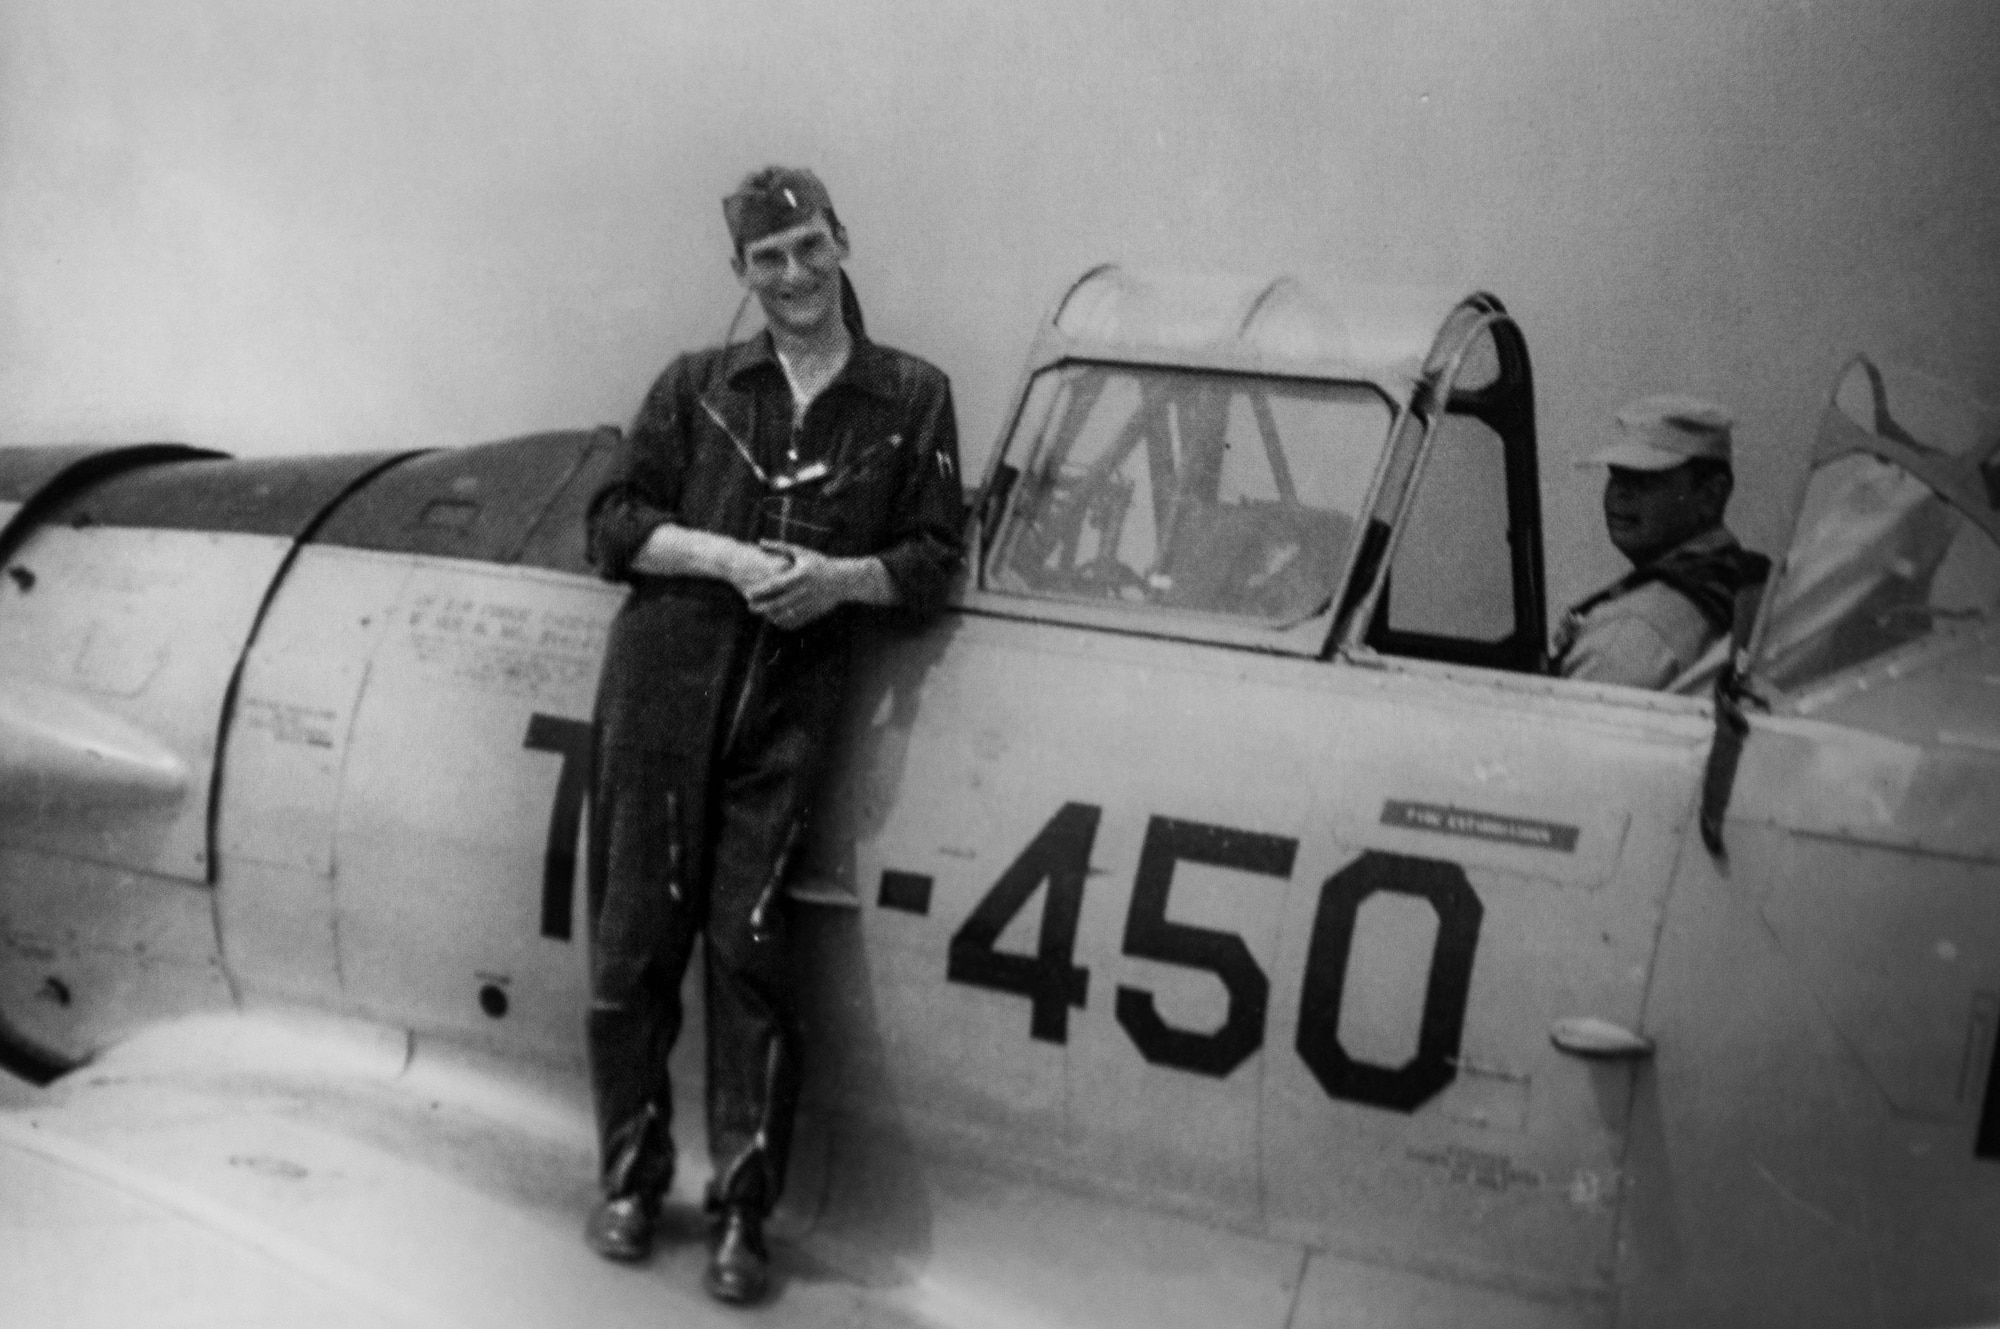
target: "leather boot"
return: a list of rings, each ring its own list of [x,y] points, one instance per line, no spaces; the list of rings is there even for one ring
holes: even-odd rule
[[[769,1283],[769,1259],[763,1238],[761,1214],[748,1206],[730,1205],[725,1207],[714,1228],[711,1240],[711,1256],[704,1280],[705,1289],[717,1300],[738,1305],[755,1302],[765,1296]]]
[[[596,1206],[586,1224],[586,1240],[590,1247],[604,1258],[624,1262],[642,1261],[650,1254],[657,1206],[643,1196],[629,1195],[602,1199]]]

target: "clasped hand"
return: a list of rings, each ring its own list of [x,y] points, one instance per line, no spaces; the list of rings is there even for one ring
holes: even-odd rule
[[[760,542],[759,549],[782,561],[777,569],[741,587],[750,609],[781,629],[796,630],[817,621],[851,598],[851,560],[832,558],[806,547],[770,540]]]

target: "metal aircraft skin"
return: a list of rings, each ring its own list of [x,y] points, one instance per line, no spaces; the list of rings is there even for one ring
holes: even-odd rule
[[[940,623],[868,631],[839,758],[794,882],[810,1068],[799,1167],[778,1227],[781,1292],[760,1319],[810,1325],[1934,1325],[2000,1321],[2000,433],[1857,361],[1829,406],[1795,535],[1744,648],[1664,694],[1547,677],[1532,380],[1524,337],[1499,302],[1100,269],[1084,274],[1042,328],[978,499],[967,579]],[[26,1324],[179,1323],[586,1325],[736,1322],[699,1296],[699,1096],[683,1091],[674,1243],[638,1271],[598,1262],[579,1239],[594,1174],[580,1061],[586,985],[578,863],[591,706],[606,628],[624,593],[583,564],[582,516],[616,443],[603,429],[429,453],[238,461],[171,445],[0,451],[0,1034],[11,1070],[0,1113],[0,1291]],[[700,1081],[699,1037],[679,1053],[683,1087]]]

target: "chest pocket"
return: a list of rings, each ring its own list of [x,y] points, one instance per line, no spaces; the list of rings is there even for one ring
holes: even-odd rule
[[[825,477],[765,496],[760,505],[760,525],[773,533],[765,538],[783,539],[830,554],[849,555],[877,552],[888,539],[892,504],[908,461],[909,445],[904,435],[868,419],[864,418],[844,428],[832,455],[832,469]]]
[[[838,504],[825,499],[816,486],[809,485],[783,493],[765,495],[758,502],[757,530],[759,539],[777,540],[829,554],[842,555],[854,552],[851,523],[843,520]]]

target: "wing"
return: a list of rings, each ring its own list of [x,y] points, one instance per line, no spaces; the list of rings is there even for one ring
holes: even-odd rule
[[[660,1252],[637,1269],[602,1262],[580,1240],[594,1175],[586,1094],[580,1075],[416,1043],[402,1032],[351,1021],[269,1014],[200,1016],[150,1030],[44,1090],[0,1079],[0,1298],[22,1322],[52,1329],[135,1323],[228,1326],[633,1326],[740,1324],[744,1316],[703,1296],[700,1128],[682,1129],[689,1174],[677,1181]],[[1268,1325],[1391,1321],[1536,1325],[1590,1322],[1563,1308],[1311,1253],[1296,1243],[1253,1237],[1020,1178],[918,1162],[892,1134],[849,1132],[826,1120],[805,1121],[792,1199],[773,1225],[780,1291],[758,1322],[800,1326]]]

